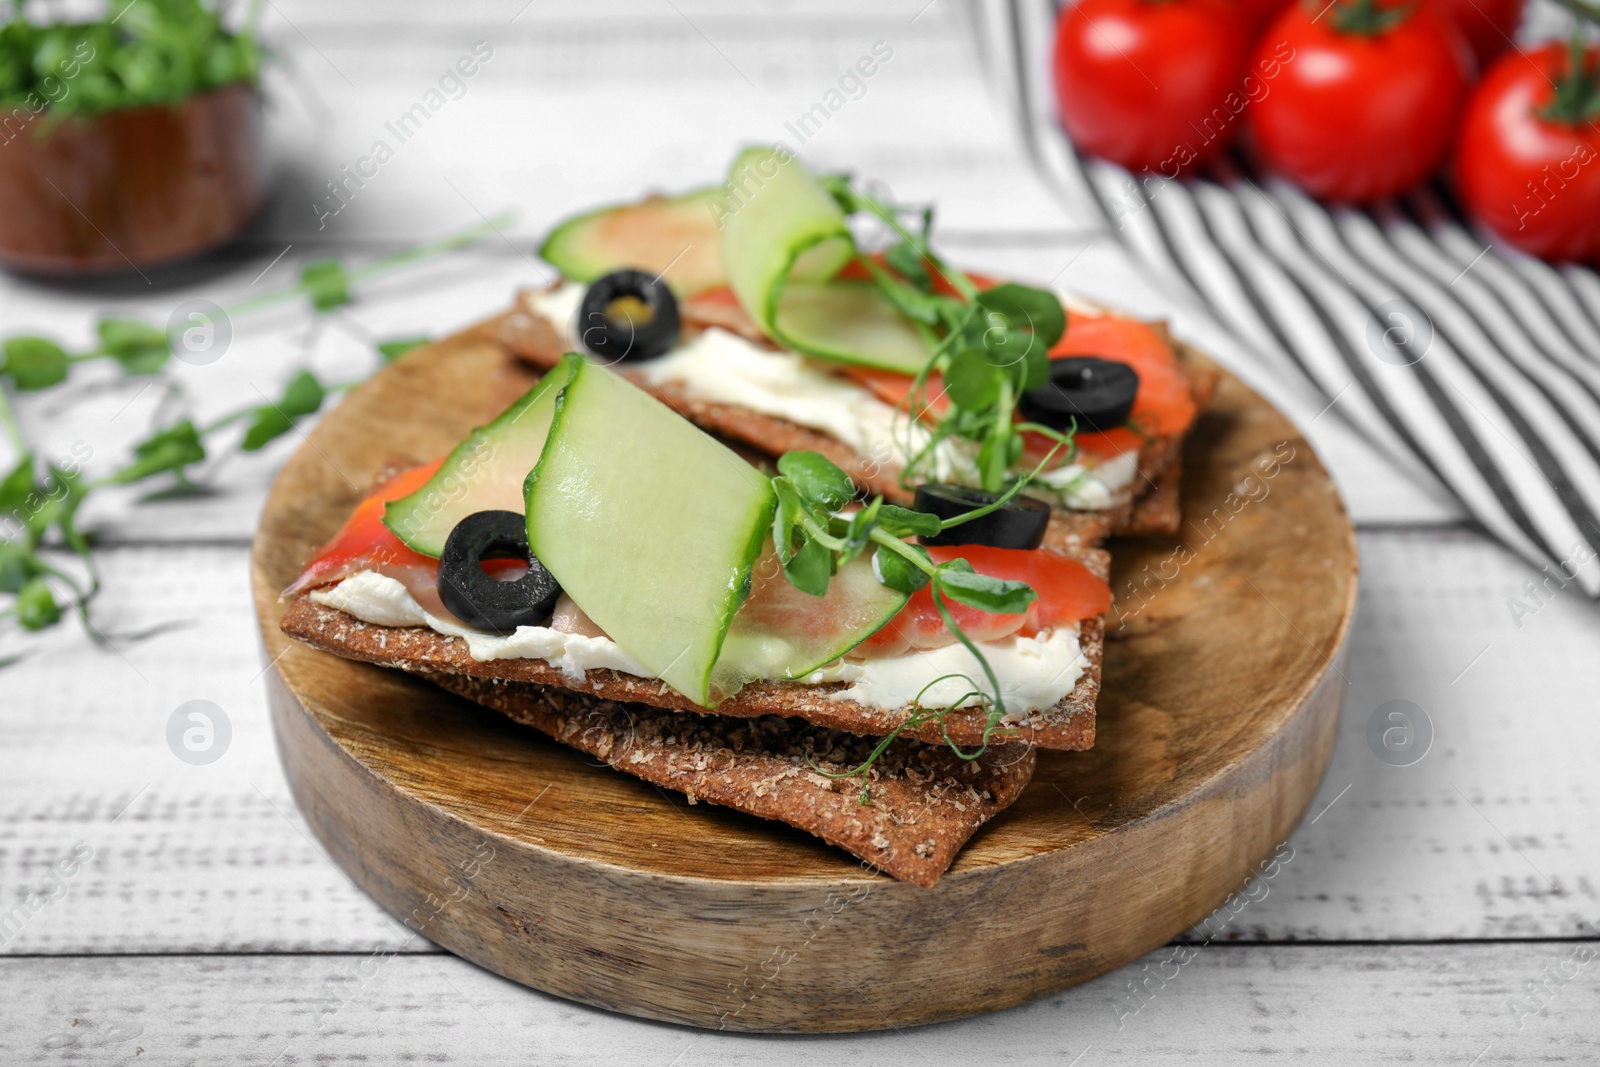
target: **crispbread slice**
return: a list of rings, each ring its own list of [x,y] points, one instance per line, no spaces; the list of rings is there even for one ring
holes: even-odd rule
[[[1181,526],[1181,509],[1180,490],[1182,478],[1182,457],[1174,457],[1164,468],[1151,488],[1135,501],[1126,522],[1116,531],[1123,536],[1172,535],[1178,533]]]
[[[656,680],[607,669],[590,669],[580,678],[569,678],[561,669],[538,659],[473,660],[464,640],[419,627],[386,627],[369,624],[303,596],[290,606],[279,624],[284,633],[318,649],[349,659],[415,672],[493,681],[535,683],[615,701],[644,704],[664,709],[706,713],[704,709]],[[838,695],[849,683],[812,685],[777,681],[750,683],[716,707],[722,717],[746,718],[773,715],[800,718],[819,726],[870,736],[886,736],[909,717],[911,708],[888,710],[859,704]],[[1079,637],[1085,667],[1072,692],[1054,707],[1039,710],[1009,727],[1005,739],[1052,749],[1081,750],[1093,746],[1095,701],[1099,691],[1104,640],[1104,622],[1097,618],[1084,622]],[[956,744],[982,745],[985,716],[976,709],[959,709],[946,715],[944,729]],[[930,721],[904,731],[903,736],[937,743],[942,740],[939,722]]]
[[[300,594],[279,622],[281,631],[315,648],[345,658],[420,673],[554,686],[611,700],[641,703],[673,710],[708,713],[658,680],[607,669],[588,670],[580,679],[567,676],[560,668],[538,659],[474,660],[464,640],[423,627],[387,627],[368,623]],[[750,683],[716,707],[720,715],[743,718],[776,715],[800,718],[818,725],[860,735],[885,736],[902,725],[915,710],[910,706],[888,709],[861,704],[840,695],[850,683],[805,684],[771,681]],[[1103,617],[1083,620],[1078,633],[1082,671],[1071,692],[1055,705],[1007,720],[1004,734],[989,740],[1006,740],[1060,750],[1086,750],[1094,745],[1095,707],[1101,681],[1105,631]],[[1075,524],[1076,514],[1059,512],[1052,516],[1046,545],[1078,561],[1102,580],[1110,580],[1110,555],[1092,545],[1099,531],[1091,530],[1088,538]],[[985,743],[986,716],[975,708],[947,711],[942,723],[934,719],[901,730],[905,738],[977,746]],[[374,490],[415,462],[405,457],[391,457],[374,482]]]
[[[862,454],[828,434],[743,407],[697,399],[670,383],[652,385],[633,375],[631,380],[709,432],[775,455],[797,450],[817,451],[846,472],[857,484],[896,503],[910,504],[912,495],[899,482],[899,469]],[[1138,477],[1117,493],[1109,508],[1093,510],[1058,510],[1059,526],[1077,543],[1091,546],[1117,534],[1175,533],[1178,527],[1176,477],[1167,474],[1178,462],[1183,440],[1177,435],[1150,438],[1140,451]],[[518,358],[542,371],[554,366],[569,348],[561,329],[532,307],[525,292],[519,295],[516,311],[503,320],[498,331],[499,341]],[[1189,357],[1189,348],[1167,335],[1182,361],[1198,409],[1208,405],[1218,383],[1218,373]],[[724,316],[685,312],[685,328],[690,330],[715,325],[737,332],[758,343],[767,343],[739,308],[718,309]],[[1164,486],[1169,486],[1168,497],[1142,512],[1135,506]]]
[[[976,760],[964,761],[947,748],[903,739],[891,744],[865,776],[870,802],[861,804],[862,778],[831,779],[810,769],[808,757],[830,773],[846,772],[866,760],[877,740],[772,715],[749,718],[686,714],[549,687],[444,674],[428,676],[443,688],[494,709],[608,763],[617,770],[686,794],[691,804],[702,800],[794,826],[849,852],[897,879],[932,887],[976,830],[1017,799],[1034,772],[1035,751],[1024,745],[995,746]]]

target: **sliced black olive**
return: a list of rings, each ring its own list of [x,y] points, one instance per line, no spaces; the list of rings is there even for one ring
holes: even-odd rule
[[[1019,494],[995,511],[944,530],[936,536],[922,538],[922,543],[935,546],[980,545],[1011,549],[1037,549],[1043,542],[1050,515],[1049,505],[1037,499]],[[943,483],[930,483],[917,487],[913,509],[945,519],[950,519],[995,502],[1000,495],[973,488]]]
[[[1084,431],[1104,431],[1123,425],[1129,418],[1139,386],[1138,373],[1127,364],[1095,357],[1080,357],[1052,359],[1048,383],[1021,395],[1019,407],[1024,416],[1032,421],[1064,430],[1076,422],[1077,429]]]
[[[562,589],[529,549],[524,515],[507,511],[485,511],[472,514],[461,520],[449,534],[440,561],[437,584],[440,597],[446,609],[468,626],[507,634],[522,625],[536,625],[550,618]],[[515,580],[498,580],[484,571],[483,562],[488,559],[515,559],[527,563],[527,572]]]
[[[677,301],[669,287],[655,276],[645,271],[627,269],[608,273],[591,284],[581,305],[578,327],[583,345],[593,354],[611,362],[654,359],[670,350],[679,338],[681,323]]]

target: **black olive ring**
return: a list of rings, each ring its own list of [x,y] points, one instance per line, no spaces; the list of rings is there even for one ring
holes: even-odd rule
[[[923,544],[935,546],[979,545],[1010,549],[1038,549],[1043,542],[1050,515],[1050,505],[1031,497],[1017,494],[1002,507],[985,515],[948,528],[933,536],[921,538]],[[950,519],[995,502],[1001,495],[973,488],[945,483],[930,483],[917,487],[913,509],[937,516],[940,520]]]
[[[647,360],[662,356],[675,345],[681,330],[680,314],[676,298],[669,287],[657,277],[642,270],[626,269],[611,272],[594,281],[584,296],[577,325],[582,343],[589,352],[612,363],[628,360]],[[612,304],[622,298],[634,298],[648,309],[650,317],[638,322],[628,315],[613,316]]]
[[[437,583],[439,595],[446,609],[470,627],[507,634],[524,625],[536,625],[550,618],[562,589],[539,560],[530,553],[524,516],[510,511],[481,511],[463,518],[449,534],[440,561]],[[483,560],[513,558],[527,562],[527,572],[516,580],[500,581],[484,571]]]
[[[1096,357],[1080,356],[1054,359],[1050,362],[1049,379],[1044,385],[1026,392],[1020,397],[1019,408],[1026,419],[1064,431],[1075,424],[1078,431],[1104,431],[1124,425],[1128,421],[1139,387],[1139,375],[1127,364]]]

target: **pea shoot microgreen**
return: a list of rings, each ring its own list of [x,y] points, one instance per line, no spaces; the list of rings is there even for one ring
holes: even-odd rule
[[[74,353],[46,336],[17,335],[0,342],[0,430],[16,456],[9,470],[0,470],[0,595],[11,598],[0,614],[26,632],[55,626],[66,614],[55,590],[64,588],[92,636],[99,634],[89,621],[89,605],[101,586],[91,536],[76,524],[79,509],[90,493],[114,486],[153,485],[157,490],[144,500],[194,490],[193,470],[217,453],[217,440],[235,427],[231,442],[242,453],[259,451],[361,381],[325,382],[308,369],[296,370],[274,398],[235,410],[203,425],[185,417],[156,428],[132,446],[131,454],[112,470],[91,479],[80,468],[87,455],[46,464],[25,437],[12,405],[12,394],[41,392],[67,383],[77,366],[101,360],[116,364],[124,376],[161,378],[173,355],[176,335],[136,319],[106,315],[97,322],[94,346]],[[318,314],[352,302],[354,284],[426,258],[469,246],[495,231],[506,219],[498,218],[442,240],[410,248],[352,269],[331,258],[307,264],[293,284],[224,306],[221,311],[230,317],[299,298]],[[429,341],[428,337],[410,336],[375,342],[382,365]],[[64,549],[80,557],[87,582],[48,561],[50,550]]]
[[[0,25],[0,106],[8,115],[22,108],[30,115],[48,114],[52,118],[95,115],[118,109],[173,102],[236,83],[255,83],[260,73],[261,49],[254,33],[261,0],[253,3],[245,24],[237,33],[224,29],[218,5],[197,0],[110,0],[104,18],[92,21],[36,23],[26,16],[24,0],[9,0]]]
[[[977,483],[988,492],[1000,492],[1019,477],[1027,431],[1064,447],[1066,461],[1075,456],[1071,432],[1016,419],[1021,394],[1047,383],[1050,351],[1066,331],[1066,315],[1058,297],[1047,290],[1009,282],[982,289],[966,274],[943,261],[930,247],[931,208],[893,204],[857,189],[845,176],[828,176],[821,181],[848,215],[866,215],[885,225],[895,239],[879,261],[869,256],[859,260],[888,300],[904,314],[931,330],[939,340],[902,404],[901,447],[908,459],[900,475],[902,486],[938,479],[938,455],[948,441],[964,442],[972,457]],[[937,399],[928,395],[934,374],[940,376],[943,391]],[[935,399],[945,402],[944,412],[933,418]],[[910,427],[923,423],[928,432],[915,435]]]
[[[1034,471],[1019,476],[994,502],[947,519],[886,503],[880,495],[861,502],[847,474],[817,452],[795,451],[781,455],[773,482],[777,500],[772,533],[776,553],[790,583],[804,592],[821,597],[839,568],[871,549],[874,573],[882,584],[910,596],[926,587],[945,627],[978,661],[988,689],[966,675],[949,675],[933,681],[918,694],[911,716],[885,737],[862,764],[843,772],[818,771],[833,777],[862,777],[903,731],[935,719],[942,724],[947,713],[973,700],[986,716],[982,745],[969,754],[946,736],[945,741],[963,759],[977,759],[987,750],[991,736],[1002,731],[1006,710],[1001,685],[985,654],[958,625],[948,606],[951,601],[993,614],[1022,614],[1037,596],[1026,583],[980,574],[961,557],[936,565],[925,548],[909,538],[930,537],[1003,507],[1030,481]],[[939,708],[924,708],[923,697],[938,684],[952,677],[965,679],[972,687],[956,700]],[[864,784],[863,803],[869,798]]]

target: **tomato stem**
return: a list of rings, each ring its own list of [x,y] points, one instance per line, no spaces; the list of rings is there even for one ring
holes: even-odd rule
[[[1586,13],[1576,0],[1569,0],[1575,19],[1569,50],[1566,70],[1558,75],[1551,100],[1539,113],[1541,118],[1551,122],[1567,125],[1581,125],[1600,118],[1600,76],[1586,46],[1584,17]],[[1600,12],[1588,8],[1587,15],[1591,18],[1600,17]]]
[[[1376,36],[1383,34],[1403,23],[1411,14],[1415,5],[1411,3],[1383,4],[1376,0],[1333,0],[1333,25],[1337,32],[1351,35]]]

